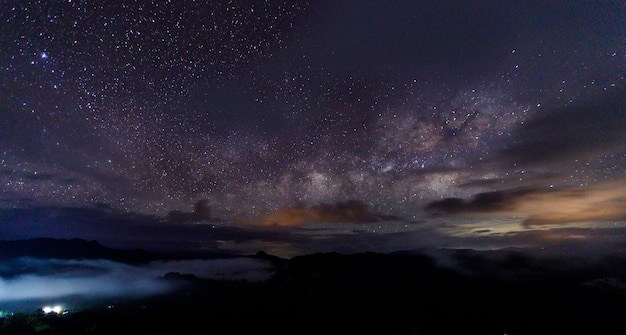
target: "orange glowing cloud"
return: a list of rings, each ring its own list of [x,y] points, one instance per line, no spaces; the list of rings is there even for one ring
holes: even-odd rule
[[[426,210],[435,215],[451,215],[480,216],[496,214],[523,217],[525,226],[600,221],[619,221],[626,220],[626,179],[584,188],[559,190],[543,189],[520,189],[499,191],[477,194],[471,199],[449,198],[438,201],[432,202],[426,206]]]
[[[609,221],[619,221],[626,220],[626,183],[622,182],[602,185],[578,191],[559,191],[551,193],[538,194],[528,198],[519,203],[517,210],[520,214],[528,216],[524,222],[525,226],[548,224],[558,224],[574,222]]]

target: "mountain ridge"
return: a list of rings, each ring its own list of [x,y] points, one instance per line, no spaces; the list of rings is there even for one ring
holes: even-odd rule
[[[71,239],[64,239],[46,238],[42,237],[38,238],[19,240],[0,240],[0,260],[23,257],[43,258],[76,259],[106,259],[131,264],[138,264],[145,263],[159,259],[163,259],[163,255],[139,249],[129,250],[111,248],[104,246],[95,240],[86,240],[77,238]]]

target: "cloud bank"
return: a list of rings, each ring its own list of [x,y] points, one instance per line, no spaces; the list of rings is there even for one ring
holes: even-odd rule
[[[186,274],[192,274],[200,278],[258,281],[268,279],[272,273],[270,265],[264,261],[246,258],[237,258],[200,260],[156,261],[143,266],[136,266],[105,260],[70,260],[22,258],[0,264],[0,303],[31,300],[61,299],[65,297],[95,298],[112,297],[139,297],[165,293],[179,287],[174,283],[160,278],[171,271]]]
[[[523,222],[524,226],[600,221],[626,221],[626,179],[606,184],[601,184],[591,187],[582,189],[572,188],[559,190],[530,188],[505,190],[479,193],[470,199],[448,198],[428,203],[425,208],[430,214],[438,216],[444,215],[484,216],[497,214],[511,216],[521,216],[525,218]]]

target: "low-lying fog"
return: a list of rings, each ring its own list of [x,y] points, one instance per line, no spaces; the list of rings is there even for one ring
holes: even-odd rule
[[[165,293],[176,288],[175,282],[162,280],[163,276],[171,271],[183,274],[192,274],[199,278],[257,281],[268,279],[274,273],[270,264],[260,259],[239,258],[156,261],[140,266],[132,265],[106,260],[77,260],[20,258],[0,263],[0,310],[24,309],[28,312],[47,304],[62,304],[72,300],[74,305],[79,305],[95,299],[131,298]]]

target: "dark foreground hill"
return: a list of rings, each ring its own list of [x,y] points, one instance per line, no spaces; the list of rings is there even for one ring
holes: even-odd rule
[[[210,334],[219,333],[242,334],[266,333],[277,334],[573,334],[623,334],[626,327],[626,291],[616,283],[624,283],[621,270],[613,267],[626,265],[623,258],[611,258],[609,267],[570,268],[549,263],[535,262],[513,253],[505,257],[490,258],[475,252],[462,251],[455,254],[461,261],[472,265],[473,272],[440,267],[432,258],[416,254],[384,254],[368,253],[345,255],[335,253],[313,254],[284,260],[261,253],[254,256],[273,260],[277,270],[270,280],[258,282],[210,280],[173,272],[160,279],[183,284],[175,293],[123,301],[112,301],[87,310],[73,311],[63,316],[36,314],[15,316],[3,319],[0,334],[27,334],[39,330],[39,334]]]

